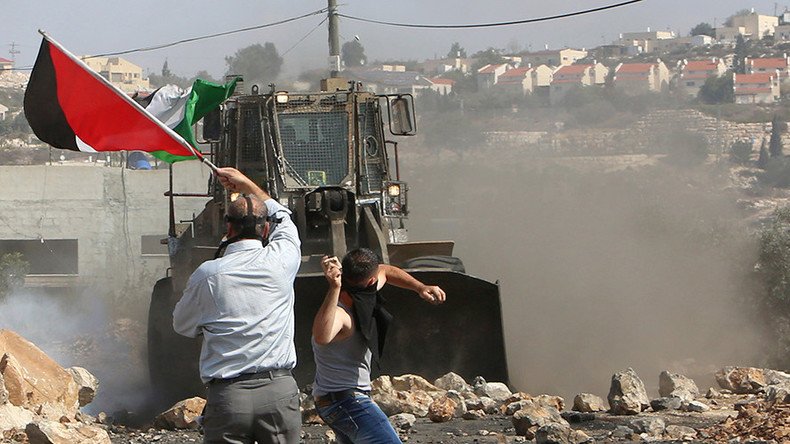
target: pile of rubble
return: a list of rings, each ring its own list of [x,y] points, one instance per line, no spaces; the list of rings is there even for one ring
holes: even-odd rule
[[[34,345],[15,333],[7,330],[0,330],[0,440],[27,442],[31,444],[64,444],[68,443],[91,444],[110,444],[110,438],[103,428],[94,424],[93,419],[78,410],[92,401],[98,388],[98,380],[85,369],[77,367],[64,369]]]
[[[746,441],[790,442],[790,374],[772,370],[746,367],[725,367],[715,374],[720,389],[710,388],[703,396],[692,378],[664,371],[658,377],[659,398],[650,399],[643,382],[632,368],[613,374],[607,399],[588,393],[578,393],[568,411],[563,397],[544,394],[534,396],[523,392],[513,392],[503,382],[488,382],[479,376],[469,383],[456,373],[449,373],[431,382],[417,375],[381,376],[373,381],[371,395],[406,441],[415,433],[415,423],[486,420],[499,424],[503,430],[478,432],[483,436],[493,432],[501,442],[532,440],[538,443],[586,443],[604,441],[726,441],[736,438]],[[92,401],[99,383],[87,370],[77,367],[63,369],[34,345],[13,332],[0,329],[0,441],[36,444],[109,444],[120,433],[137,433],[116,426],[102,412],[94,418],[78,410]],[[143,442],[157,441],[170,430],[194,431],[199,428],[199,419],[206,402],[201,398],[191,398],[180,402],[154,419],[152,428],[139,437]],[[307,391],[302,396],[302,416],[305,424],[323,424]],[[196,435],[179,435],[166,442],[181,442],[198,439]]]

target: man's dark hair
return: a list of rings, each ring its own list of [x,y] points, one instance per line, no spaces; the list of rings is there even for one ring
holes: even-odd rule
[[[237,234],[242,238],[261,238],[263,231],[263,226],[268,210],[264,202],[254,196],[249,196],[249,199],[252,204],[252,216],[259,219],[259,223],[255,223],[254,234],[244,229],[244,218],[248,216],[247,199],[243,196],[239,196],[237,199],[229,204],[227,210],[227,219]]]
[[[377,254],[371,250],[366,248],[360,248],[348,252],[342,261],[342,276],[343,280],[351,284],[359,284],[374,275],[377,270],[381,262]]]

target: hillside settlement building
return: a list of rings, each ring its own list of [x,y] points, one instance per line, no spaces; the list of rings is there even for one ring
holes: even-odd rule
[[[690,96],[697,96],[701,87],[709,77],[719,77],[725,73],[727,69],[723,61],[717,58],[703,60],[693,60],[689,61],[685,60],[679,62],[679,75],[678,86]]]
[[[651,92],[659,92],[668,87],[669,81],[669,70],[661,60],[654,63],[620,63],[615,69],[613,80],[614,87],[628,94],[635,95]]]
[[[150,84],[147,78],[144,78],[142,68],[120,57],[86,57],[81,59],[93,70],[109,81],[115,86],[127,93],[131,93],[150,90]]]
[[[774,103],[780,99],[780,88],[779,75],[776,73],[760,73],[756,74],[733,74],[733,79],[734,101],[739,104]]]

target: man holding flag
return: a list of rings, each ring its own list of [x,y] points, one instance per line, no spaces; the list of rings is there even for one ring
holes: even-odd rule
[[[298,387],[291,373],[297,362],[294,341],[294,296],[293,283],[301,262],[300,244],[297,228],[289,216],[290,212],[240,172],[232,168],[221,168],[216,172],[220,182],[231,192],[244,193],[245,197],[240,197],[230,204],[226,215],[228,244],[223,257],[203,263],[191,276],[173,314],[173,324],[176,332],[189,337],[203,336],[200,364],[201,379],[208,385],[208,396],[203,425],[206,443],[299,443],[301,424]]]
[[[301,262],[300,241],[289,211],[239,171],[232,168],[218,168],[197,152],[191,126],[227,98],[235,88],[235,80],[225,85],[216,85],[198,80],[188,92],[166,87],[158,89],[142,107],[42,32],[44,37],[24,98],[25,115],[36,136],[53,147],[85,152],[144,151],[168,162],[197,158],[210,167],[222,185],[230,191],[247,194],[228,205],[227,217],[228,239],[224,256],[204,263],[193,273],[173,314],[173,327],[179,333],[190,337],[203,336],[200,364],[201,379],[208,384],[209,392],[204,421],[205,443],[299,443],[301,427],[298,388],[291,372],[296,362],[294,342],[294,280]]]

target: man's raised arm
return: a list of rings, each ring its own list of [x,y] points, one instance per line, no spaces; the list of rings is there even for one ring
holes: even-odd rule
[[[379,265],[379,279],[384,278],[384,282],[389,283],[398,287],[414,291],[424,300],[433,304],[440,304],[444,302],[446,298],[445,292],[440,287],[425,285],[405,271],[397,267],[385,264]]]

